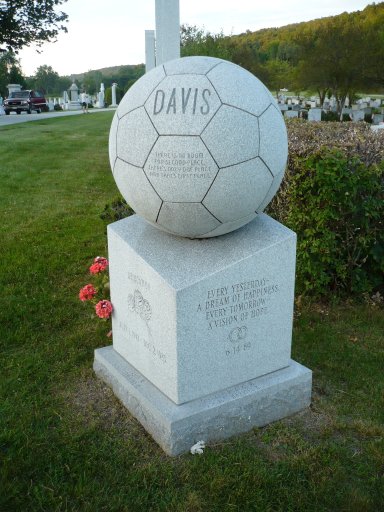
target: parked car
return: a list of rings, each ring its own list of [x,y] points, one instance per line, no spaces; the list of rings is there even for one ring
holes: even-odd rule
[[[8,98],[4,102],[4,106],[5,114],[8,115],[12,112],[19,114],[23,111],[25,111],[30,114],[31,114],[33,110],[37,111],[39,113],[42,111],[48,111],[48,106],[46,100],[43,93],[38,91],[30,90],[24,90],[12,92]]]

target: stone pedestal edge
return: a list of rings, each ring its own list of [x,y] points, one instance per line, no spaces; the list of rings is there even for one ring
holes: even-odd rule
[[[144,427],[168,455],[175,456],[189,450],[192,445],[201,440],[208,443],[227,438],[236,434],[247,432],[254,427],[260,427],[293,414],[309,406],[311,399],[312,371],[292,360],[288,367],[247,382],[180,405],[176,405],[120,356],[111,345],[95,350],[94,370],[97,376],[112,388],[115,394],[129,411]]]

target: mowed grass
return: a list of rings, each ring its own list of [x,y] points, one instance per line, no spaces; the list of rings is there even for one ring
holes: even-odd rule
[[[87,282],[87,268],[95,255],[107,255],[104,228],[99,216],[106,204],[118,194],[109,168],[106,142],[112,113],[97,114],[38,121],[0,129],[1,291],[1,317],[0,512],[109,511],[204,511],[368,511],[377,512],[384,509],[383,333],[384,329],[383,311],[369,306],[341,305],[333,307],[307,306],[301,309],[295,320],[293,358],[314,370],[313,402],[310,409],[288,419],[208,447],[202,456],[185,455],[169,459],[144,430],[115,399],[111,391],[93,376],[93,349],[111,343],[106,336],[106,325],[91,318],[89,310],[77,299],[79,288]]]

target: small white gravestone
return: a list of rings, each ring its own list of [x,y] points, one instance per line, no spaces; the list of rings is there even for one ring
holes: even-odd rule
[[[117,83],[113,83],[111,89],[112,104],[109,106],[113,107],[117,107],[116,96]]]
[[[248,72],[232,63],[207,57],[190,57],[168,62],[148,73],[133,86],[120,103],[112,123],[109,146],[111,167],[118,186],[130,203],[147,221],[136,214],[108,226],[113,345],[95,351],[94,371],[112,387],[117,396],[169,455],[176,455],[201,445],[200,440],[210,443],[290,415],[310,405],[311,371],[291,359],[296,243],[296,234],[261,212],[275,194],[283,177],[287,158],[287,139],[285,125],[276,103],[264,85]]]
[[[98,100],[97,104],[98,108],[104,108],[105,104],[104,102],[105,100],[105,90],[104,85],[105,84],[101,83],[100,88],[100,90],[98,94]]]
[[[287,111],[286,111],[284,115],[285,115],[286,118],[298,118],[298,114],[299,114],[297,110],[289,110]]]

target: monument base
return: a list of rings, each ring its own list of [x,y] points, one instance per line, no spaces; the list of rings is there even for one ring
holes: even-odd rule
[[[208,443],[224,439],[237,434],[246,432],[255,427],[260,427],[298,412],[310,404],[312,371],[292,360],[288,367],[191,401],[178,405],[173,402],[115,351],[112,346],[95,350],[94,370],[97,375],[112,388],[115,394],[129,411],[146,429],[168,455],[175,456],[187,451],[197,442],[202,440]]]
[[[76,110],[81,110],[82,108],[82,106],[79,101],[72,101],[70,102],[69,102],[67,110],[73,111]]]

